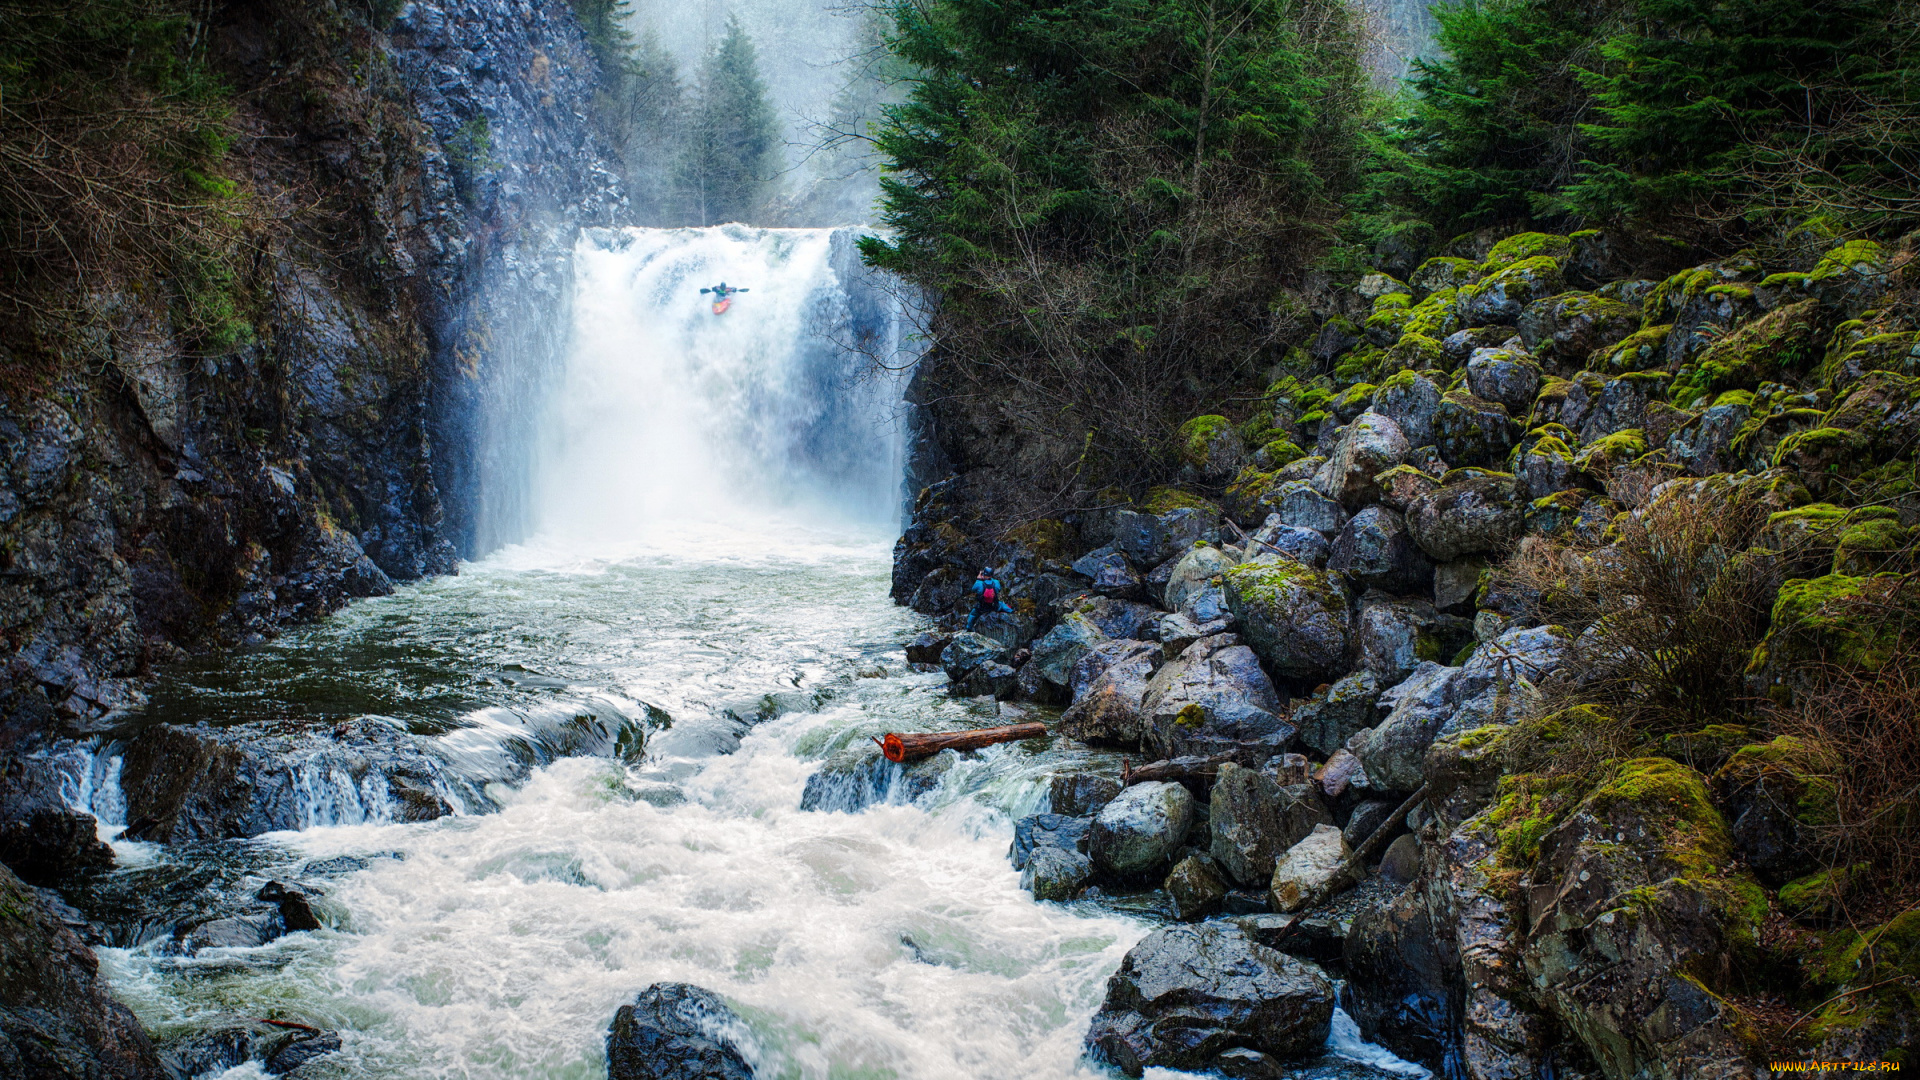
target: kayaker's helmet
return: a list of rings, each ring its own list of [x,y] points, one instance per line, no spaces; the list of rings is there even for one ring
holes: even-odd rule
[[[979,575],[981,577],[989,577],[992,575],[993,571],[991,567],[985,567],[980,570]]]

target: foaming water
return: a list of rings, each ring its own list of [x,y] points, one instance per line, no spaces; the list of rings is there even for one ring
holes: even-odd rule
[[[370,718],[402,727],[470,786],[462,815],[405,825],[355,801],[353,777],[308,785],[304,831],[181,848],[121,843],[122,867],[82,898],[117,919],[102,960],[119,993],[163,1040],[240,1016],[280,1018],[340,1031],[342,1050],[302,1067],[302,1077],[584,1080],[605,1076],[604,1035],[615,1010],[656,980],[689,981],[724,995],[744,1019],[743,1043],[762,1078],[1062,1078],[1101,1075],[1080,1059],[1082,1038],[1114,969],[1154,922],[1091,903],[1035,904],[1006,859],[1014,820],[1041,807],[1051,771],[1093,756],[1084,749],[1003,744],[953,764],[930,793],[849,813],[800,811],[806,780],[825,758],[886,731],[971,727],[999,710],[947,696],[943,675],[911,671],[901,649],[921,621],[887,600],[899,467],[895,383],[853,380],[861,365],[840,335],[897,350],[899,313],[843,281],[846,232],[729,228],[595,233],[578,250],[575,342],[541,454],[542,533],[442,579],[411,584],[254,650],[182,664],[156,686],[145,721],[325,725]],[[319,887],[322,928],[255,946],[179,955],[174,927],[241,911],[271,878]],[[76,755],[70,799],[104,816],[123,812],[113,747]],[[1350,1059],[1371,1050],[1337,1029],[1326,1056],[1290,1071],[1301,1080],[1381,1076]],[[720,317],[695,290],[723,279],[752,290]]]
[[[598,230],[585,235],[576,250],[573,347],[539,454],[539,519],[548,534],[610,541],[676,530],[689,521],[739,522],[769,513],[892,526],[898,518],[904,441],[897,415],[902,383],[866,362],[873,357],[892,364],[903,346],[901,303],[856,268],[852,230],[754,228],[732,224],[715,228]],[[699,290],[722,283],[747,290],[731,298],[724,314]]]

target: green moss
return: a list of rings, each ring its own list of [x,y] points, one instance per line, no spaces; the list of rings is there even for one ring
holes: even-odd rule
[[[1720,297],[1735,302],[1751,301],[1753,294],[1753,287],[1742,284],[1721,284],[1708,287],[1703,291],[1702,295],[1710,297]]]
[[[1442,256],[1426,259],[1413,273],[1410,279],[1420,287],[1435,291],[1470,282],[1476,270],[1476,264],[1470,259]]]
[[[1530,868],[1538,858],[1541,842],[1575,803],[1581,790],[1582,781],[1576,777],[1521,774],[1501,777],[1495,804],[1485,813],[1496,837],[1496,860],[1499,865],[1511,868]]]
[[[1836,474],[1852,471],[1850,466],[1859,464],[1861,455],[1870,449],[1872,438],[1861,432],[1843,427],[1823,427],[1788,434],[1776,448],[1772,460],[1773,465],[1794,467],[1804,472],[1822,472]]]
[[[1680,866],[1682,877],[1709,877],[1720,873],[1731,857],[1731,842],[1723,819],[1711,801],[1706,781],[1695,770],[1665,757],[1648,757],[1628,760],[1617,767],[1612,777],[1589,796],[1586,803],[1597,811],[1630,809],[1649,819],[1664,819],[1667,826],[1664,855]]]
[[[1409,332],[1403,334],[1399,341],[1389,348],[1387,355],[1387,367],[1399,373],[1410,373],[1415,371],[1444,370],[1446,361],[1444,352],[1439,341],[1422,334]]]
[[[1254,603],[1269,607],[1279,602],[1288,591],[1302,590],[1328,611],[1346,612],[1346,599],[1332,579],[1308,565],[1285,559],[1247,561],[1229,568],[1221,575],[1230,592]]]
[[[1386,353],[1382,348],[1368,346],[1356,349],[1347,353],[1336,363],[1333,374],[1337,384],[1344,386],[1361,381],[1370,381],[1379,378],[1386,365]]]
[[[1265,443],[1261,448],[1269,460],[1272,469],[1276,470],[1281,469],[1306,456],[1306,452],[1287,438],[1276,438]]]
[[[1885,250],[1880,244],[1870,240],[1856,240],[1841,245],[1829,251],[1819,262],[1809,278],[1814,283],[1846,273],[1884,273],[1886,259]]]
[[[1636,429],[1625,429],[1604,436],[1588,444],[1574,458],[1575,464],[1591,472],[1604,476],[1617,466],[1628,463],[1649,452],[1650,446],[1643,431]]]
[[[1778,894],[1779,905],[1787,914],[1800,918],[1830,918],[1839,913],[1842,904],[1855,887],[1866,882],[1870,871],[1869,864],[1859,863],[1851,866],[1826,869],[1794,880],[1781,887]]]
[[[1594,370],[1614,374],[1644,370],[1664,366],[1666,342],[1672,330],[1671,323],[1643,328],[1617,343],[1594,350],[1589,356],[1588,367]]]
[[[1533,259],[1546,259],[1557,267],[1573,254],[1573,242],[1568,236],[1534,232],[1527,232],[1511,236],[1497,243],[1489,252],[1482,264],[1483,272],[1491,272]]]
[[[1336,394],[1330,404],[1335,414],[1345,420],[1349,420],[1365,411],[1370,403],[1376,389],[1375,385],[1370,383],[1357,383]]]
[[[1219,508],[1208,499],[1176,487],[1166,486],[1157,486],[1149,489],[1146,498],[1140,503],[1140,509],[1147,514],[1159,515],[1183,508],[1190,508],[1217,513]]]
[[[1784,374],[1802,372],[1814,365],[1820,320],[1818,302],[1810,299],[1776,309],[1714,342],[1683,370],[1675,380],[1671,393],[1673,402],[1689,408],[1703,399],[1728,390],[1757,388],[1762,382],[1780,379]]]
[[[1701,770],[1718,769],[1736,749],[1751,742],[1749,729],[1744,726],[1729,724],[1711,724],[1693,732],[1663,736],[1660,745],[1663,756],[1686,762]]]
[[[1181,708],[1175,716],[1174,722],[1182,727],[1191,728],[1196,728],[1204,725],[1208,719],[1207,709],[1203,705],[1196,703],[1189,703]]]
[[[1412,308],[1401,328],[1402,336],[1415,335],[1437,341],[1460,329],[1462,320],[1458,312],[1459,288],[1444,288],[1433,293]]]
[[[1207,466],[1215,444],[1224,436],[1232,432],[1232,424],[1222,415],[1203,415],[1191,419],[1182,424],[1178,432],[1182,460],[1188,464],[1203,468]]]
[[[1782,662],[1795,665],[1823,660],[1869,671],[1878,671],[1893,653],[1899,636],[1897,627],[1890,626],[1851,603],[1861,595],[1869,579],[1831,573],[1820,578],[1787,580],[1780,588],[1772,612],[1769,633],[1755,652],[1749,671],[1755,671],[1769,663]]]
[[[1322,408],[1331,398],[1332,392],[1327,388],[1304,383],[1291,375],[1270,384],[1265,396],[1269,401],[1290,406],[1298,412],[1305,413]]]

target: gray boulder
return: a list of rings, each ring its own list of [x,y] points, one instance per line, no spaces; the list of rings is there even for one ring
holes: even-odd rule
[[[1164,664],[1149,682],[1141,707],[1154,732],[1156,752],[1165,757],[1213,754],[1252,743],[1270,754],[1284,750],[1295,729],[1279,717],[1283,707],[1277,693],[1254,653],[1233,635],[1216,635],[1199,639],[1175,659]]]
[[[1384,686],[1371,672],[1363,670],[1347,675],[1334,682],[1324,695],[1318,695],[1295,708],[1292,719],[1299,728],[1299,742],[1321,754],[1330,756],[1341,749],[1354,734],[1376,723],[1379,718],[1377,703]]]
[[[1140,708],[1150,679],[1164,657],[1161,648],[1155,643],[1127,640],[1105,642],[1083,654],[1069,677],[1074,702],[1062,715],[1056,731],[1070,738],[1086,741],[1138,746],[1151,739],[1152,730]]]
[[[1195,546],[1175,561],[1165,587],[1164,598],[1167,609],[1194,617],[1190,610],[1193,601],[1214,586],[1213,580],[1234,562],[1217,548],[1210,546]],[[1196,623],[1208,621],[1202,618],[1193,618]]]
[[[1466,364],[1466,382],[1474,397],[1501,404],[1511,416],[1525,416],[1535,399],[1541,380],[1540,367],[1529,357],[1512,349],[1476,349]]]
[[[1169,873],[1163,886],[1173,904],[1176,916],[1179,920],[1188,921],[1213,913],[1220,907],[1229,890],[1228,884],[1209,858],[1201,855],[1191,855],[1177,863]]]
[[[1393,420],[1377,412],[1368,411],[1362,413],[1344,428],[1333,453],[1312,479],[1314,488],[1348,508],[1360,507],[1379,499],[1379,489],[1373,477],[1404,461],[1411,448],[1407,438]]]
[[[1130,510],[1118,510],[1113,513],[1113,546],[1139,566],[1155,566],[1187,549],[1197,542],[1211,537],[1219,527],[1219,516],[1215,511],[1193,507],[1182,507],[1157,516]]]
[[[1138,599],[1145,594],[1145,585],[1141,576],[1123,553],[1110,547],[1096,550],[1082,557],[1073,564],[1073,571],[1091,580],[1090,589],[1103,596],[1126,599]]]
[[[1423,661],[1408,677],[1382,694],[1379,704],[1389,712],[1377,726],[1355,734],[1348,747],[1359,758],[1373,787],[1384,790],[1413,791],[1423,782],[1421,769],[1427,747],[1431,744],[1450,715],[1453,706],[1448,692],[1459,669]]]
[[[1024,869],[1036,851],[1044,847],[1062,847],[1085,853],[1091,826],[1090,817],[1072,817],[1056,813],[1045,813],[1022,818],[1016,822],[1014,836],[1009,853],[1010,860],[1015,869]]]
[[[1573,646],[1569,633],[1555,626],[1508,630],[1476,650],[1466,664],[1456,668],[1423,661],[1407,678],[1381,695],[1380,705],[1389,712],[1379,725],[1355,736],[1350,745],[1376,789],[1411,791],[1421,786],[1425,753],[1436,738],[1488,725],[1515,723],[1538,702],[1537,685],[1566,662]]]
[[[1090,837],[1089,854],[1096,869],[1125,879],[1164,871],[1184,841],[1194,818],[1193,797],[1183,785],[1176,783],[1149,782],[1130,786],[1095,815]]]
[[[1335,1001],[1332,984],[1311,964],[1257,944],[1229,921],[1163,927],[1133,947],[1109,983],[1106,1000],[1091,1024],[1086,1043],[1088,1056],[1136,1078],[1149,1066],[1188,1071],[1212,1071],[1229,1052],[1249,1050],[1285,1060],[1317,1053],[1328,1038]]]
[[[1073,667],[1088,651],[1109,638],[1087,616],[1078,612],[1071,612],[1064,616],[1044,635],[1035,642],[1027,665],[1042,679],[1053,686],[1063,688],[1068,687]]]
[[[1338,501],[1323,494],[1310,482],[1301,480],[1283,482],[1273,493],[1270,499],[1275,509],[1268,519],[1269,524],[1277,518],[1279,524],[1314,530],[1326,534],[1336,533],[1346,519],[1346,513]]]
[[[1018,684],[1018,672],[1012,666],[996,661],[989,661],[974,668],[952,687],[954,694],[964,697],[986,697],[1005,699],[1013,695]]]
[[[1276,862],[1271,881],[1270,907],[1276,913],[1289,913],[1314,908],[1353,882],[1347,862],[1352,853],[1338,828],[1330,823],[1315,825],[1311,832],[1287,850]]]
[[[1311,784],[1281,785],[1272,774],[1227,763],[1222,765],[1211,794],[1209,824],[1209,852],[1215,863],[1240,885],[1263,887],[1269,885],[1276,858],[1306,836],[1317,825],[1333,821]]]
[[[1505,406],[1456,389],[1443,395],[1433,421],[1433,442],[1442,458],[1455,467],[1497,468],[1504,462],[1515,442],[1515,426]]]
[[[1376,389],[1371,405],[1372,410],[1392,420],[1410,445],[1416,447],[1431,444],[1433,437],[1433,422],[1438,410],[1442,394],[1441,387],[1428,377],[1412,372],[1401,372],[1389,378]]]
[[[616,1012],[607,1036],[608,1080],[751,1080],[755,1074],[737,1044],[747,1033],[744,1023],[716,994],[690,984],[661,982],[646,988],[631,1005],[624,1005]]]
[[[1072,817],[1091,817],[1121,792],[1122,786],[1117,778],[1103,774],[1083,772],[1069,772],[1054,774],[1050,779],[1049,803],[1052,813]]]
[[[1583,475],[1565,444],[1559,438],[1540,439],[1523,446],[1514,463],[1517,496],[1528,503],[1558,492],[1581,486]]]
[[[1225,627],[1211,626],[1203,628],[1184,615],[1176,613],[1165,613],[1156,621],[1152,636],[1161,643],[1163,655],[1170,659],[1176,657],[1195,641],[1211,633],[1217,632]]]
[[[1147,640],[1148,630],[1158,616],[1156,609],[1144,603],[1101,596],[1084,597],[1073,603],[1069,613],[1084,615],[1106,638]]]
[[[1003,654],[1008,654],[1031,643],[1034,637],[1033,619],[1021,614],[995,611],[979,616],[969,630],[973,633],[992,639],[1000,644]]]
[[[1433,564],[1415,543],[1401,514],[1381,506],[1368,506],[1349,520],[1332,543],[1326,566],[1345,575],[1362,588],[1374,588],[1396,594],[1424,593],[1430,589],[1433,576]]]
[[[1703,477],[1737,468],[1731,449],[1734,436],[1749,419],[1752,411],[1748,402],[1736,396],[1713,405],[1669,436],[1666,445],[1669,453],[1693,475]]]
[[[1635,305],[1583,292],[1568,292],[1532,303],[1522,313],[1518,322],[1519,335],[1528,350],[1539,356],[1555,358],[1564,364],[1583,365],[1591,353],[1625,339],[1641,327],[1640,313]]]
[[[1355,622],[1355,633],[1362,667],[1376,676],[1382,685],[1395,685],[1406,677],[1424,659],[1433,660],[1439,642],[1434,632],[1437,616],[1432,604],[1417,598],[1370,595],[1359,602]]]
[[[1074,899],[1093,877],[1093,866],[1088,856],[1075,849],[1049,846],[1036,850],[1022,871],[1021,886],[1030,892],[1036,901],[1066,901]]]
[[[1346,591],[1335,576],[1275,555],[1262,555],[1231,568],[1223,577],[1227,599],[1243,637],[1279,677],[1309,682],[1337,675],[1346,656],[1349,637],[1349,615]]]
[[[941,664],[949,680],[957,684],[976,668],[986,663],[1002,661],[1009,654],[1009,649],[998,640],[983,634],[964,632],[954,636],[941,654]]]
[[[1436,568],[1434,583],[1434,606],[1440,612],[1468,617],[1475,613],[1477,595],[1481,577],[1488,565],[1485,560],[1476,556],[1439,564]]]
[[[1524,512],[1513,477],[1500,474],[1488,474],[1459,480],[1416,500],[1409,506],[1405,521],[1418,547],[1436,562],[1447,562],[1470,556],[1501,553],[1523,534]]]
[[[1330,545],[1325,535],[1315,530],[1281,523],[1276,515],[1270,515],[1265,525],[1251,534],[1250,540],[1256,541],[1248,548],[1252,554],[1271,553],[1283,554],[1303,563],[1317,567],[1324,567],[1330,550]]]

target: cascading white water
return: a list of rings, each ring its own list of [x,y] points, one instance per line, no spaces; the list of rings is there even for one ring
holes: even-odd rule
[[[343,1048],[299,1075],[380,1080],[592,1080],[605,1075],[603,1038],[613,1011],[655,980],[694,982],[727,997],[746,1021],[748,1052],[763,1080],[1099,1077],[1079,1054],[1110,973],[1151,922],[1096,903],[1036,904],[1006,860],[1013,819],[1040,808],[1051,771],[1089,758],[1088,750],[998,745],[954,765],[929,795],[849,813],[800,810],[806,780],[825,758],[887,730],[939,730],[978,722],[974,705],[946,695],[943,676],[906,670],[899,649],[919,620],[888,602],[888,559],[899,503],[898,383],[858,377],[866,366],[849,341],[898,359],[906,315],[888,291],[857,275],[847,231],[727,228],[592,233],[579,246],[574,341],[537,460],[540,535],[442,579],[414,584],[230,662],[231,671],[168,689],[169,715],[380,710],[428,732],[443,758],[488,772],[495,756],[531,761],[520,784],[488,786],[497,810],[404,825],[352,808],[352,778],[310,792],[308,829],[204,849],[118,843],[123,868],[104,890],[138,915],[101,956],[118,992],[162,1038],[204,1029],[237,1012],[339,1029]],[[271,877],[318,886],[325,928],[254,946],[178,955],[169,920],[245,905]],[[1289,1073],[1304,1080],[1424,1074],[1361,1042],[1342,1016],[1322,1057]],[[625,721],[648,728],[645,758],[563,756],[616,753],[602,741],[530,737],[572,719],[597,729]],[[117,758],[78,762],[73,800],[115,813]],[[696,290],[723,280],[750,290],[720,317]],[[184,907],[152,909],[191,884]],[[252,1063],[225,1080],[260,1080]]]
[[[850,233],[821,229],[764,229],[731,225],[704,229],[638,229],[589,232],[576,250],[575,345],[536,466],[538,516],[543,532],[571,539],[635,538],[696,522],[737,524],[780,514],[864,525],[892,525],[899,512],[903,435],[898,421],[899,378],[884,368],[897,365],[904,312],[891,296],[875,308],[867,280],[845,281]],[[744,290],[721,315],[701,289],[722,283]]]

